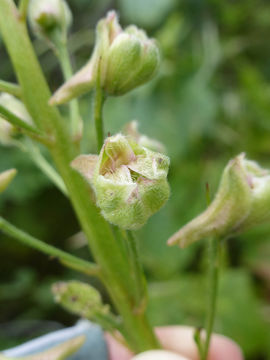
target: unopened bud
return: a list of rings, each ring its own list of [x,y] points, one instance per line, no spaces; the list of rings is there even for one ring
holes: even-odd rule
[[[54,43],[60,37],[65,38],[67,31],[70,26],[72,22],[72,15],[70,10],[65,0],[30,0],[29,9],[29,19],[30,25],[33,31],[36,35],[44,38]]]
[[[235,233],[239,233],[257,225],[270,221],[270,171],[262,168],[255,162],[245,159],[245,154],[241,154],[230,161],[223,173],[219,187],[215,198],[208,208],[200,215],[183,227],[168,240],[169,245],[178,244],[182,247],[184,247],[203,238],[215,236],[220,237],[228,237]]]
[[[103,304],[101,297],[98,291],[94,288],[88,284],[77,281],[71,281],[67,282],[60,282],[53,284],[52,291],[55,297],[56,302],[58,303],[67,310],[75,314],[88,319],[93,319],[97,315],[106,315],[109,311],[109,307]]]
[[[87,161],[87,155],[81,155],[72,162],[72,166],[80,172],[92,186],[96,195],[97,205],[101,208],[103,216],[111,223],[125,229],[138,229],[146,222],[148,218],[156,212],[164,205],[168,198],[170,192],[167,180],[167,176],[169,165],[169,158],[162,154],[152,151],[137,144],[132,138],[118,134],[106,139],[100,154],[93,168],[89,169]],[[93,156],[90,154],[89,164],[93,164]]]
[[[98,76],[101,87],[107,95],[115,96],[122,95],[135,88],[149,81],[155,74],[160,63],[160,54],[156,43],[153,39],[149,39],[144,31],[139,29],[135,26],[130,26],[124,30],[119,25],[117,16],[114,11],[110,11],[104,19],[100,20],[97,26],[95,48],[92,56],[89,62],[76,74],[63,85],[53,96],[51,100],[51,104],[61,104],[94,88],[97,82]]]
[[[6,189],[13,179],[17,173],[17,170],[15,169],[11,169],[0,173],[0,193],[1,193]]]

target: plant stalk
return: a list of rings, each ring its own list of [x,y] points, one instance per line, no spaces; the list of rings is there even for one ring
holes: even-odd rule
[[[84,260],[70,254],[53,246],[47,244],[41,240],[37,239],[16,227],[8,222],[4,218],[0,217],[0,230],[4,233],[25,244],[32,248],[33,248],[52,257],[59,259],[59,261],[67,266],[89,275],[97,275],[99,269],[97,265],[88,262]]]
[[[66,41],[65,43],[61,42],[55,52],[59,60],[62,71],[65,81],[66,81],[73,75],[73,71],[72,68],[68,51]],[[71,122],[71,132],[75,139],[80,139],[81,137],[82,125],[82,121],[79,110],[79,105],[77,99],[73,99],[75,100],[70,101],[69,105]]]
[[[209,239],[209,250],[208,254],[209,258],[209,296],[207,309],[206,330],[206,337],[203,348],[203,353],[202,360],[207,360],[213,329],[216,312],[217,302],[218,287],[219,273],[219,261],[220,243],[219,238],[215,237]]]
[[[21,19],[17,8],[12,0],[0,0],[0,30],[13,64],[22,92],[23,101],[37,126],[55,139],[55,143],[51,145],[49,149],[60,174],[65,182],[70,198],[83,230],[88,240],[89,246],[100,269],[102,279],[116,308],[123,319],[123,325],[129,336],[128,340],[133,351],[140,352],[154,348],[158,348],[159,344],[147,319],[145,313],[139,314],[133,314],[133,285],[130,281],[129,274],[129,263],[119,250],[119,246],[114,237],[110,226],[101,215],[99,210],[91,200],[90,188],[80,175],[70,167],[70,163],[78,154],[76,147],[72,140],[64,120],[60,115],[56,107],[50,107],[48,103],[51,95],[47,84],[38,62],[28,35],[25,23]]]
[[[3,81],[5,80],[0,80],[0,91],[8,93],[17,97],[21,97],[21,92],[20,87],[16,84],[14,84],[9,82]]]
[[[105,97],[102,89],[100,85],[100,70],[98,70],[98,73],[96,85],[94,97],[94,119],[96,132],[97,146],[97,152],[99,153],[103,145],[104,141],[104,133],[103,116],[102,111],[103,113],[103,106],[105,101]]]
[[[60,176],[57,172],[41,153],[37,145],[35,144],[30,140],[26,142],[26,150],[33,161],[36,165],[55,185],[63,194],[63,195],[68,196],[67,188],[66,188],[65,184]]]
[[[131,275],[133,276],[134,280],[135,292],[137,296],[136,306],[135,311],[140,312],[144,311],[146,303],[147,297],[146,281],[144,275],[142,265],[140,261],[135,237],[132,231],[127,231],[127,242],[129,254],[129,258],[131,263],[131,271],[132,271]]]

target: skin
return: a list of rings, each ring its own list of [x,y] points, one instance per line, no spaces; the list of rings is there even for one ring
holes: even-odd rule
[[[196,345],[193,339],[194,328],[182,326],[171,326],[169,327],[156,328],[156,333],[160,341],[163,348],[170,351],[183,356],[188,360],[199,360]],[[243,355],[241,350],[237,344],[225,336],[214,334],[212,340],[209,353],[208,360],[244,360]],[[110,360],[131,360],[133,355],[129,350],[119,343],[110,335],[106,334],[106,339],[109,351]]]

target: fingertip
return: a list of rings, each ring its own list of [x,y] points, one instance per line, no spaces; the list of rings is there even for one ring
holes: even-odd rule
[[[114,339],[110,334],[106,333],[104,334],[107,345],[108,352],[108,356],[110,360],[127,360],[131,359],[132,355],[132,353],[125,347]]]
[[[209,352],[209,360],[243,360],[244,358],[241,348],[232,340],[222,335],[214,335],[211,344]]]

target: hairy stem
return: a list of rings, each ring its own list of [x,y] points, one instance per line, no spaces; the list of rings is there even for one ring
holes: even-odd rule
[[[89,275],[98,275],[98,266],[76,257],[57,248],[53,246],[49,245],[38,239],[37,239],[23,231],[19,229],[1,217],[0,218],[0,230],[4,233],[25,244],[48,255],[59,259],[59,261],[67,266]]]

